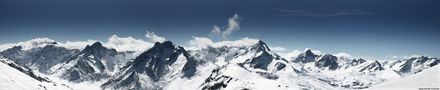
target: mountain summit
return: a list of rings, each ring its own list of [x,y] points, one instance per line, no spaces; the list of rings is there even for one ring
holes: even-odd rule
[[[157,42],[152,48],[144,52],[134,59],[133,62],[129,63],[122,68],[120,73],[117,73],[116,75],[109,79],[109,81],[102,85],[103,88],[116,89],[130,89],[130,87],[134,87],[133,89],[160,89],[164,86],[158,86],[158,83],[164,81],[169,81],[175,78],[189,78],[193,76],[196,70],[197,61],[190,57],[186,50],[179,46],[175,46],[171,41],[166,41],[162,43]]]

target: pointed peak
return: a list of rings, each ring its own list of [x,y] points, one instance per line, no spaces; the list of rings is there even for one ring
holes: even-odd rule
[[[23,47],[21,46],[14,46],[14,47],[7,49],[1,52],[12,51],[19,51],[23,49]]]
[[[102,43],[100,42],[96,42],[91,45],[93,47],[98,46],[102,46]]]
[[[339,59],[335,56],[331,54],[325,54],[321,57],[320,58],[319,60],[335,60]]]
[[[310,48],[306,48],[305,50],[304,48],[304,52],[310,52],[311,53],[312,52]]]
[[[325,54],[321,57],[335,57],[335,58],[337,57],[331,54]]]
[[[164,47],[173,48],[176,46],[170,41],[166,41],[162,43],[158,42],[157,41],[153,47],[153,48],[157,47],[155,48],[160,47]]]
[[[170,41],[166,41],[162,43],[165,45],[175,45]]]
[[[365,59],[361,58],[357,59],[358,60],[364,60],[365,62]]]
[[[259,50],[264,50],[271,51],[266,44],[266,43],[261,40],[257,40],[259,41],[255,44],[254,48],[259,48]]]
[[[91,45],[87,45],[84,49],[84,50],[97,49],[101,49],[102,48],[107,49],[106,46],[105,48],[101,42],[96,42]]]
[[[306,50],[305,48],[304,54],[309,55],[316,55],[310,50],[312,49],[307,48]]]
[[[261,40],[260,41],[259,39],[257,44],[262,45],[266,45],[266,43]]]
[[[375,59],[374,64],[380,65],[382,64],[378,61],[376,60]]]
[[[20,50],[24,48],[21,46],[15,46],[10,49],[19,49]]]
[[[52,42],[48,45],[55,45],[59,43],[56,42]]]
[[[42,48],[55,48],[57,46],[53,45],[47,45]]]
[[[267,46],[266,43],[261,40],[257,40],[259,41],[254,45],[256,46],[263,47]]]

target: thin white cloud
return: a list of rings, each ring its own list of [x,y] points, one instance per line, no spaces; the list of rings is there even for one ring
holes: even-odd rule
[[[308,48],[304,49],[303,51],[299,50],[294,50],[290,52],[286,53],[281,53],[280,55],[284,58],[289,59],[297,57],[298,55],[304,52],[305,52],[305,51],[310,49],[314,54],[318,55],[322,55],[324,54],[323,52],[319,50],[315,50]],[[340,58],[349,59],[354,58],[354,57],[347,53],[341,52],[342,53],[331,54],[333,55]]]
[[[154,42],[163,42],[167,40],[163,37],[158,36],[153,32],[147,31],[145,35],[145,36],[149,41]]]
[[[210,33],[210,36],[221,35],[222,32],[218,26],[214,25],[213,28]]]
[[[55,40],[44,37],[42,38],[37,38],[22,42],[14,43],[8,43],[0,45],[0,51],[2,51],[10,48],[16,46],[22,46],[22,49],[27,50],[31,49],[35,47],[41,47],[45,46],[49,44],[53,44],[55,41]]]
[[[96,42],[102,42],[105,47],[116,49],[119,52],[133,51],[134,52],[142,52],[150,48],[154,45],[155,42],[162,42],[166,40],[164,39],[166,38],[157,36],[154,32],[146,32],[147,39],[149,39],[149,41],[147,41],[143,39],[139,39],[132,37],[120,37],[116,35],[113,35],[105,42],[97,40],[74,41],[57,42],[54,40],[47,38],[37,38],[22,42],[12,43],[1,44],[0,47],[0,51],[2,51],[11,48],[15,46],[22,46],[24,50],[28,50],[33,48],[42,47],[43,47],[49,44],[54,44],[55,42],[58,43],[54,45],[58,46],[63,47],[70,49],[82,49],[88,45],[90,45]]]
[[[12,43],[8,43],[6,44],[1,44],[0,47],[0,51],[3,51],[16,45]]]
[[[349,59],[353,58],[350,54],[342,52],[335,54],[333,54],[333,55],[340,58]]]
[[[120,52],[127,51],[134,51],[139,52],[144,51],[152,47],[155,44],[152,42],[148,42],[144,40],[140,39],[138,39],[131,37],[120,37],[116,35],[112,35],[109,39],[108,37],[108,42],[104,43],[104,46],[111,48],[113,48],[117,50],[118,51],[122,51]]]
[[[278,52],[282,52],[287,51],[287,49],[282,47],[269,47],[271,51]]]
[[[239,17],[238,14],[235,14],[233,17],[229,18],[228,22],[228,26],[226,30],[225,31],[224,30],[222,34],[224,37],[228,36],[234,32],[240,29],[239,23],[238,19],[239,21]]]
[[[220,37],[224,40],[228,39],[229,36],[233,33],[239,30],[240,28],[239,18],[238,14],[234,14],[234,16],[228,19],[228,24],[227,28],[224,29],[226,30],[221,30],[218,26],[214,25],[213,28],[210,33],[210,36],[222,36]]]
[[[291,59],[298,56],[298,55],[302,53],[302,51],[298,50],[294,50],[285,54],[280,54],[283,58],[287,59]]]
[[[204,37],[193,37],[193,39],[189,41],[189,43],[190,47],[188,48],[198,49],[205,48],[209,46],[214,44],[214,43],[211,39]]]
[[[67,41],[64,43],[58,43],[57,46],[66,47],[64,48],[73,49],[83,49],[85,46],[90,45],[96,42],[99,42],[96,40],[88,40],[84,41]]]
[[[229,47],[234,46],[240,47],[243,46],[249,46],[257,44],[259,40],[258,39],[248,38],[247,37],[237,40],[231,41],[227,41],[227,40],[215,42],[212,40],[206,37],[193,37],[193,39],[189,41],[189,45],[191,46],[187,48],[194,49],[200,49],[208,47],[208,46],[212,47],[216,47],[231,46]]]
[[[407,59],[421,57],[421,56],[432,57],[430,55],[426,54],[414,54],[410,55],[390,55],[386,56],[382,59],[380,60],[396,60]]]

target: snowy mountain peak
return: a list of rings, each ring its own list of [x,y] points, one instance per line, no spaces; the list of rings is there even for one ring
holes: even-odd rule
[[[103,46],[103,44],[99,42],[96,42],[91,45],[87,45],[81,52],[81,54],[85,54],[83,55],[88,56],[94,55],[92,56],[96,58],[94,59],[98,59],[106,55],[107,54],[111,55],[112,56],[116,55],[117,53],[118,52],[114,49],[107,48]]]
[[[87,45],[83,50],[71,57],[67,59],[67,61],[62,64],[57,66],[58,67],[54,67],[52,74],[55,74],[70,81],[76,82],[91,81],[96,81],[108,78],[110,75],[112,73],[119,68],[118,65],[125,61],[124,56],[122,52],[122,55],[115,50],[116,49],[108,48],[104,47],[102,43],[98,42],[96,42],[91,45]]]
[[[158,42],[157,41],[153,47],[157,47],[161,46],[169,48],[172,48],[176,46],[170,41],[166,41],[162,43]]]
[[[21,46],[14,46],[14,47],[7,49],[1,52],[0,53],[2,55],[7,57],[8,59],[9,57],[8,56],[14,56],[15,58],[19,58],[20,52],[22,52],[23,47]],[[13,57],[10,57],[11,58]]]
[[[358,71],[361,72],[365,72],[369,73],[379,71],[385,70],[381,63],[379,61],[375,60],[375,61],[371,63]]]
[[[258,42],[254,47],[258,47],[259,51],[263,50],[265,51],[268,50],[266,51],[271,51],[266,44],[266,43],[260,40]]]
[[[147,73],[147,75],[151,77],[154,81],[158,81],[163,75],[168,73],[168,69],[172,67],[175,62],[183,62],[178,60],[186,59],[183,61],[188,63],[189,64],[183,63],[178,63],[183,65],[185,66],[181,69],[185,69],[182,72],[184,73],[186,77],[191,77],[194,72],[194,71],[188,69],[191,68],[195,69],[194,65],[196,65],[195,60],[193,60],[185,50],[184,48],[179,46],[175,46],[172,42],[168,41],[164,41],[166,42],[160,43],[156,42],[154,47],[143,53],[134,59],[133,66],[136,72],[141,73]]]
[[[157,42],[153,47],[146,51],[141,54],[134,59],[133,62],[127,63],[121,70],[122,72],[117,73],[114,77],[110,78],[109,81],[102,85],[103,88],[124,89],[128,89],[132,86],[136,86],[136,89],[160,89],[162,88],[152,84],[157,83],[161,83],[161,81],[167,81],[172,80],[178,78],[189,78],[195,75],[197,65],[197,61],[192,58],[185,50],[184,48],[179,46],[175,46],[171,41],[166,41],[162,43]],[[128,76],[130,78],[135,78],[138,80],[127,80]],[[143,85],[151,85],[151,86],[141,86]]]
[[[316,61],[315,66],[320,67],[318,68],[328,67],[330,71],[331,70],[336,70],[339,66],[337,60],[338,62],[338,58],[337,57],[330,54],[324,54],[323,56],[319,58],[317,62]]]
[[[319,55],[314,54],[310,49],[306,49],[303,53],[299,54],[294,60],[294,62],[298,62],[305,63],[314,62],[318,56]]]
[[[0,53],[3,57],[13,60],[17,61],[16,62],[20,61],[21,64],[21,61],[24,61],[22,60],[17,60],[20,59],[24,58],[20,56],[24,54],[23,50],[22,52],[23,47],[21,46],[14,46],[14,47],[7,49],[1,52]]]
[[[90,51],[103,49],[107,49],[107,48],[103,46],[103,44],[99,42],[96,42],[91,45],[87,45],[83,50],[84,51]]]
[[[9,49],[6,50],[12,50],[17,51],[18,50],[22,50],[24,48],[21,46],[15,46]]]
[[[402,60],[392,63],[391,63],[389,67],[396,69],[403,75],[409,75],[414,74],[420,72],[424,69],[426,69],[434,66],[439,64],[440,63],[440,59],[436,58],[429,57],[425,56],[422,56],[418,57],[413,57],[409,59],[406,59]]]
[[[358,59],[354,59],[349,62],[351,66],[353,66],[361,64],[365,62],[368,62],[364,59],[360,58]]]
[[[317,55],[310,50],[312,49],[306,49],[304,52],[305,55],[310,56],[315,55]]]
[[[87,45],[87,47],[102,47],[104,45],[100,42],[96,42],[91,45]]]

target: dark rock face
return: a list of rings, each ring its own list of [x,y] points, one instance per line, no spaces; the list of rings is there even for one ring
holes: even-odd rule
[[[259,56],[251,59],[250,66],[254,68],[258,68],[260,69],[267,70],[268,65],[273,61],[273,56],[267,53],[268,52],[264,52]]]
[[[330,71],[331,70],[336,70],[339,66],[337,60],[338,60],[337,57],[329,54],[326,54],[320,58],[315,64],[315,66],[319,67],[320,68],[328,67]]]
[[[201,86],[203,86],[202,90],[217,90],[227,87],[227,86],[231,81],[231,80],[235,79],[233,77],[221,75],[221,70],[225,67],[221,67],[223,68],[214,69],[211,73],[209,77],[205,79],[205,80],[202,84]]]
[[[185,77],[190,77],[194,74],[196,70],[195,69],[196,61],[189,57],[189,56],[185,50],[181,47],[176,47],[169,41],[167,41],[163,43],[155,43],[155,46],[149,50],[143,53],[134,59],[134,61],[133,65],[134,69],[137,73],[141,73],[145,72],[151,78],[155,81],[157,81],[165,74],[169,72],[168,70],[168,66],[172,64],[178,59],[179,55],[183,54],[187,59],[188,61],[185,65],[182,72],[185,74]]]
[[[281,70],[285,68],[287,66],[285,64],[278,62],[274,65],[276,65],[277,70]]]
[[[414,67],[418,67],[419,70],[420,69],[432,67],[439,64],[440,62],[440,60],[436,58],[432,58],[424,56],[422,56],[420,57],[411,58],[406,60],[405,60],[404,64],[401,65],[399,71],[401,73],[408,73],[413,71],[413,68],[418,69],[416,68]]]
[[[34,59],[31,60],[32,63],[35,64],[39,65],[39,71],[45,73],[50,73],[48,72],[50,68],[51,67],[57,64],[64,62],[69,58],[73,56],[74,54],[78,52],[78,50],[71,50],[61,47],[57,47],[53,45],[48,45],[42,48],[42,49],[32,53],[32,55]],[[51,62],[48,62],[49,61]]]
[[[117,55],[117,51],[114,49],[110,49],[105,47],[99,42],[95,42],[94,44],[86,46],[83,50],[78,53],[70,58],[65,62],[67,64],[71,62],[75,62],[73,66],[74,67],[60,67],[62,68],[66,68],[68,69],[64,72],[62,77],[74,82],[80,82],[88,80],[99,80],[104,79],[110,77],[109,73],[105,71],[107,70],[112,71],[113,68],[106,67],[103,62],[104,57],[107,56],[113,57]],[[109,61],[104,61],[107,62],[111,62]]]
[[[316,55],[309,49],[307,50],[303,53],[302,53],[295,58],[294,62],[297,63],[299,62],[304,63],[314,62],[317,56],[318,55]]]
[[[410,72],[413,66],[412,65],[414,60],[416,60],[416,58],[413,58],[408,60],[400,67],[402,67],[399,71],[399,72],[404,73],[406,73]]]
[[[177,59],[179,54],[183,53],[181,49],[175,50],[174,51],[175,47],[174,47],[171,42],[165,42],[163,43],[156,43],[154,47],[147,51],[143,53],[134,59],[134,63],[133,64],[134,70],[138,73],[147,73],[147,75],[155,81],[158,81],[163,74],[166,73],[165,67],[170,64],[174,63]]]
[[[177,60],[185,59],[187,63],[180,63],[184,65],[181,71],[179,71],[183,73],[183,77],[189,78],[195,75],[197,66],[199,62],[190,56],[183,47],[176,47],[170,40],[165,42],[161,43],[156,42],[154,46],[150,49],[144,52],[137,57],[131,62],[124,66],[121,70],[125,72],[123,72],[116,74],[119,75],[109,79],[109,81],[102,85],[103,88],[118,88],[130,86],[136,86],[138,90],[147,89],[142,86],[143,82],[139,81],[139,75],[143,75],[146,74],[153,82],[157,82],[161,80],[163,76],[170,73],[170,68],[178,68],[173,66]],[[133,80],[128,80],[124,77],[129,77],[127,78]],[[161,89],[159,87],[155,89]],[[183,57],[180,56],[183,55]],[[153,87],[155,86],[150,86]]]
[[[354,59],[349,63],[353,66],[358,65],[366,62],[366,60],[362,59]]]
[[[270,51],[268,52],[272,51],[267,47],[266,43],[260,40],[259,40],[257,44],[255,44],[252,48],[252,50],[261,51]]]
[[[66,60],[74,55],[79,52],[79,50],[73,49],[68,49],[63,47],[59,47],[52,45],[46,45],[45,47],[39,48],[34,48],[30,50],[22,50],[22,46],[16,46],[7,50],[0,52],[0,54],[4,56],[4,57],[14,61],[15,62],[20,65],[27,66],[36,66],[39,72],[47,74],[49,71],[50,67],[51,67],[57,64],[65,62]]]
[[[373,72],[376,71],[380,71],[384,70],[383,66],[377,61],[374,62],[363,68],[358,72],[362,72],[367,71]]]
[[[20,64],[24,63],[28,60],[24,60],[25,58],[21,56],[24,56],[25,55],[25,51],[22,50],[22,46],[15,46],[13,47],[8,49],[2,52],[0,52],[0,53],[3,57],[14,61],[15,63]]]
[[[193,58],[188,58],[188,60],[186,64],[184,66],[182,70],[183,74],[184,72],[184,77],[189,78],[195,75],[195,74],[197,70],[196,68],[199,62],[198,63],[195,59],[194,61]]]
[[[104,47],[100,42],[96,42],[90,46],[89,45],[84,48],[80,53],[80,54],[84,54],[84,56],[89,56],[93,55],[95,59],[99,59],[103,57],[108,54],[108,55],[113,56],[114,56],[118,53],[117,52],[115,49],[111,49]]]

